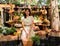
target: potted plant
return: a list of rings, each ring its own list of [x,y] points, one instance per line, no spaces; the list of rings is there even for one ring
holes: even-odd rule
[[[36,36],[31,37],[31,39],[33,42],[33,46],[39,46],[40,44],[40,40],[39,36],[35,35]]]

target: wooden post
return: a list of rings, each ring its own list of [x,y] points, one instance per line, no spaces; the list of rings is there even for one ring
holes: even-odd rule
[[[0,21],[2,27],[3,25],[4,27],[3,15],[3,9],[1,9],[1,23]]]
[[[51,19],[52,25],[52,29],[58,31],[59,29],[59,23],[58,25],[59,21],[59,17],[58,6],[58,1],[56,0],[50,0],[51,2]]]

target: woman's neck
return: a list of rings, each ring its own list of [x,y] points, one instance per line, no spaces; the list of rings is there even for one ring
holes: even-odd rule
[[[30,16],[28,15],[27,15],[26,18]]]

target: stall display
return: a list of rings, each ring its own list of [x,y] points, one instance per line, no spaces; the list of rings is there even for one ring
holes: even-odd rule
[[[17,11],[13,10],[13,12],[11,13],[9,12],[10,16],[9,16],[10,17],[9,20],[4,23],[8,23],[11,26],[4,30],[2,34],[3,34],[4,38],[6,36],[12,37],[12,36],[18,36],[16,37],[17,38],[17,40],[21,40],[21,33],[23,29],[23,27],[22,27],[22,21],[24,19],[24,13],[26,8],[22,8],[18,10]],[[40,39],[45,39],[46,38],[46,34],[49,32],[48,26],[50,26],[50,21],[46,18],[46,15],[47,13],[44,13],[42,12],[41,8],[35,8],[35,10],[33,10],[34,8],[32,8],[30,10],[31,11],[31,14],[33,17],[34,18],[34,25],[33,25],[34,32],[37,35],[40,36],[39,41],[40,41]],[[33,44],[33,40],[32,41],[27,41],[27,42],[31,42],[29,44],[31,44],[31,45]],[[35,37],[36,39],[35,40],[37,40],[38,38]],[[44,38],[43,38],[44,35]],[[26,41],[23,41],[26,42]],[[13,18],[11,19],[11,18]],[[12,28],[12,27],[14,27]],[[15,29],[15,28],[17,28]],[[22,28],[22,30],[21,29]],[[17,29],[17,31],[16,30]],[[39,44],[41,44],[39,43]],[[45,12],[45,11],[44,11]],[[43,13],[43,14],[42,13]],[[45,15],[44,15],[45,14]],[[28,24],[28,23],[27,23]],[[18,28],[19,28],[19,29]],[[19,31],[18,31],[19,30]],[[10,35],[10,36],[9,35]],[[13,38],[14,39],[14,38]],[[37,44],[36,44],[37,45]]]
[[[0,27],[0,46],[17,46],[18,44],[17,45],[18,35],[15,35],[12,33],[16,32],[15,28],[12,27],[8,29],[6,26],[6,28],[4,27]]]
[[[60,46],[60,34],[59,27],[60,29],[58,22],[59,24],[59,14],[58,13],[59,9],[58,8],[59,4],[57,3],[60,1],[54,0],[49,0],[51,1],[45,0],[1,0],[0,3],[1,1],[0,6],[0,46]]]
[[[34,18],[34,25],[37,26],[40,28],[40,30],[45,30],[45,29],[48,29],[48,26],[50,26],[50,21],[47,19],[47,17],[46,17],[47,15],[46,15],[47,14],[47,11],[46,10],[45,11],[40,8],[36,8],[36,10],[32,10],[33,8],[30,9],[31,10],[31,13]],[[21,25],[22,23],[21,22],[22,22],[22,19],[24,19],[24,15],[23,14],[24,14],[26,8],[21,8],[21,9],[19,9],[20,10],[14,11],[15,13],[13,13],[13,19],[12,20],[7,21],[8,24],[14,27],[18,26],[17,27],[22,27],[22,25]],[[19,13],[19,12],[21,12]],[[43,13],[45,13],[43,14]],[[23,10],[22,9],[23,9]],[[43,11],[44,11],[44,12]]]

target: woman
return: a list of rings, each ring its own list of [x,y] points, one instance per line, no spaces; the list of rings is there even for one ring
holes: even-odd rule
[[[34,20],[32,16],[30,16],[31,14],[30,9],[26,8],[25,11],[24,17],[25,17],[22,21],[23,28],[21,38],[23,40],[27,40],[31,37],[35,35],[34,34],[33,29],[32,30]]]

